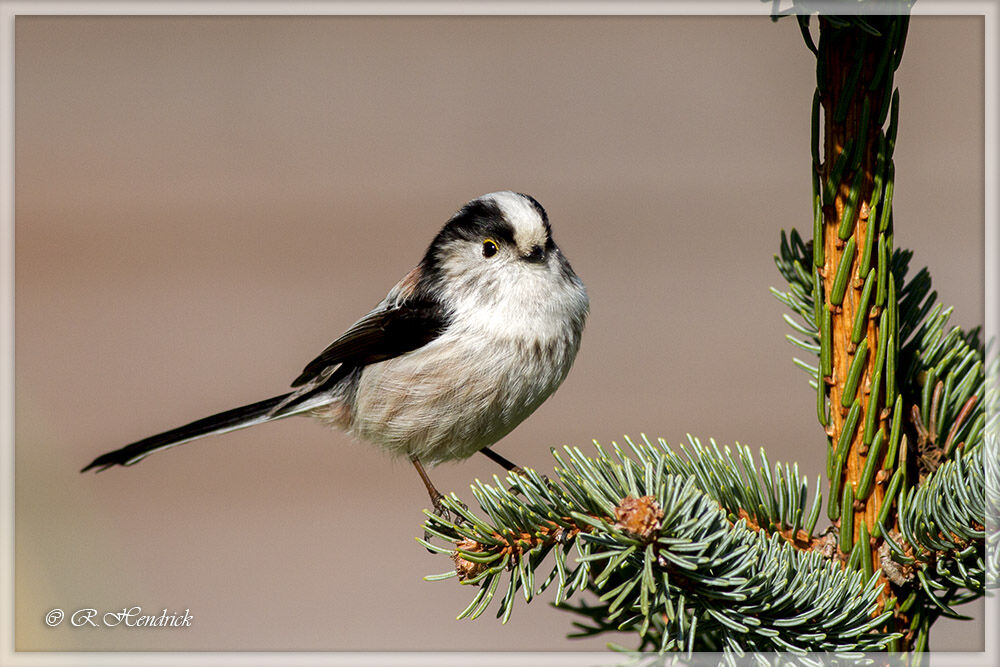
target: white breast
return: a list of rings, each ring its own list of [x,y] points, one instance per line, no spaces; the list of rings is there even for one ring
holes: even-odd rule
[[[376,443],[395,455],[416,456],[428,464],[467,457],[505,436],[534,411],[564,381],[577,352],[587,305],[586,295],[578,281],[565,286],[571,298],[556,298],[549,283],[547,292],[536,291],[529,280],[520,282],[516,299],[501,293],[489,309],[479,304],[459,304],[454,321],[442,336],[413,352],[363,368],[348,428],[356,437]]]

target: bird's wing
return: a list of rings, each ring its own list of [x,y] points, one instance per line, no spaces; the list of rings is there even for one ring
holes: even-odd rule
[[[291,386],[299,387],[326,373],[327,369],[343,364],[361,366],[392,358],[421,347],[438,337],[447,326],[447,316],[440,304],[430,301],[408,301],[393,307],[374,311],[360,320],[341,336],[330,344],[323,352],[307,365]]]
[[[395,357],[423,346],[438,337],[449,324],[449,315],[437,300],[417,294],[416,281],[419,276],[419,267],[405,277],[374,310],[359,320],[307,365],[291,386],[299,387],[320,379],[325,382],[334,368],[341,365],[361,366]]]

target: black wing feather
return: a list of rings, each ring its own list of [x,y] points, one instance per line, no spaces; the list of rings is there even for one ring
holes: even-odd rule
[[[317,357],[306,366],[302,372],[292,383],[292,388],[305,385],[331,366],[341,364],[356,367],[392,358],[421,347],[435,339],[447,328],[450,319],[446,311],[438,302],[428,299],[413,299],[392,307],[375,311],[360,320],[341,336],[333,342]]]

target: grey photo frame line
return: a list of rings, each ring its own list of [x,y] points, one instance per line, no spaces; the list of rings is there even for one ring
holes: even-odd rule
[[[580,358],[561,392],[505,442],[539,468],[552,466],[545,449],[621,437],[615,429],[635,428],[679,442],[685,432],[766,447],[772,459],[801,461],[806,469],[819,470],[796,453],[776,453],[764,427],[755,425],[765,397],[747,397],[725,420],[716,409],[703,416],[690,409],[715,393],[719,402],[732,403],[754,367],[733,365],[739,354],[724,343],[735,335],[751,341],[774,339],[764,355],[779,370],[771,382],[802,399],[803,424],[787,423],[792,448],[813,432],[808,392],[790,363],[778,304],[770,304],[767,285],[778,283],[769,258],[777,246],[778,229],[808,218],[808,182],[765,188],[767,181],[737,178],[751,161],[760,171],[781,177],[782,162],[767,149],[782,133],[801,133],[808,111],[810,60],[793,25],[771,26],[775,36],[796,44],[798,59],[784,63],[806,82],[791,107],[797,108],[802,129],[793,118],[750,117],[715,144],[694,144],[717,115],[727,119],[719,98],[665,95],[653,78],[642,79],[628,68],[599,79],[629,94],[628,105],[610,93],[585,98],[567,75],[563,87],[527,89],[560,113],[531,116],[530,136],[515,135],[536,107],[518,108],[518,99],[498,97],[496,119],[502,141],[476,132],[483,130],[453,107],[447,110],[414,95],[413,118],[434,108],[458,139],[426,153],[405,116],[381,118],[382,140],[343,153],[360,160],[357,175],[330,166],[321,149],[337,148],[327,137],[298,135],[300,127],[350,133],[357,126],[336,118],[322,117],[318,104],[352,103],[311,89],[312,112],[292,113],[279,125],[284,134],[254,138],[253,124],[227,121],[225,101],[269,104],[279,111],[297,82],[268,69],[274,66],[258,55],[245,70],[208,35],[199,37],[202,51],[177,53],[197,78],[199,57],[213,58],[225,74],[243,78],[229,88],[211,90],[219,80],[202,73],[197,87],[223,106],[206,108],[151,107],[169,102],[169,90],[146,88],[146,98],[108,98],[108,116],[78,119],[73,139],[46,162],[53,171],[41,171],[16,137],[33,128],[26,118],[16,118],[19,63],[15,59],[24,33],[17,24],[44,17],[91,17],[93,21],[200,19],[201,27],[242,16],[291,21],[295,16],[381,16],[384,19],[533,16],[548,26],[558,20],[663,21],[662,16],[697,22],[731,14],[767,21],[770,2],[2,2],[3,182],[0,182],[0,255],[3,264],[0,405],[0,656],[4,665],[114,664],[488,664],[521,660],[532,664],[618,664],[616,656],[597,647],[577,652],[564,639],[570,615],[534,616],[541,605],[515,610],[511,626],[503,628],[487,617],[472,626],[451,620],[471,596],[466,588],[422,582],[410,622],[428,624],[429,616],[465,648],[431,644],[429,652],[382,649],[182,648],[184,627],[165,641],[119,651],[80,630],[46,646],[45,612],[102,605],[52,589],[68,579],[96,578],[91,592],[124,584],[143,600],[113,598],[101,612],[138,605],[205,617],[182,600],[159,601],[201,571],[219,573],[220,594],[249,597],[261,626],[241,637],[305,636],[335,627],[309,590],[329,592],[330,606],[361,602],[376,577],[360,575],[371,567],[382,578],[401,562],[416,562],[410,579],[447,569],[408,539],[419,531],[421,508],[427,505],[407,467],[305,426],[204,446],[204,465],[190,460],[193,451],[152,461],[114,477],[82,478],[75,473],[93,454],[183,421],[278,389],[316,351],[389,287],[410,258],[417,259],[448,207],[493,188],[478,180],[483,174],[534,182],[549,196],[538,195],[554,220],[555,234],[591,290],[595,319],[586,333]],[[949,204],[958,225],[971,216],[985,220],[983,291],[975,284],[967,301],[973,321],[981,303],[989,338],[997,333],[997,3],[917,2],[913,14],[926,18],[946,13],[982,18],[984,31],[984,201],[958,201]],[[675,295],[699,285],[701,299],[726,292],[733,281],[726,271],[749,272],[747,264],[764,276],[748,288],[764,330],[733,331],[714,308],[739,309],[739,300],[706,301],[702,307]],[[943,303],[960,302],[962,272],[947,273],[964,248],[938,231],[914,239],[940,252],[914,258],[941,280]],[[139,116],[169,121],[171,111],[185,111],[193,122],[179,132],[167,126],[144,130],[166,141],[155,165],[162,180],[152,179],[135,146],[145,140]],[[646,141],[683,164],[675,172],[641,151],[637,126],[651,122],[652,108],[670,110],[689,125],[661,130]],[[998,653],[996,600],[986,601],[984,652],[935,654],[935,662],[986,665]],[[549,147],[567,128],[601,127],[607,130],[563,145],[574,149],[560,164],[538,152],[520,163],[514,151],[533,144]],[[772,197],[733,234],[734,219],[706,219],[713,193],[744,202]],[[343,80],[376,102],[356,122],[377,119],[405,81]],[[445,483],[468,501],[467,485],[477,476],[487,481],[500,469],[472,462],[438,469]],[[561,649],[494,653],[502,648],[518,649],[518,637],[541,619],[565,619],[542,629]],[[280,590],[300,591],[312,610],[281,618],[267,608]],[[350,569],[322,550],[343,537],[364,536]],[[539,47],[551,33],[538,29],[523,45],[518,75],[531,75],[530,60],[548,53]],[[651,308],[637,296],[646,292],[685,315],[681,322],[630,312]],[[141,79],[123,67],[108,74],[109,90],[143,90]],[[427,77],[447,71],[449,51],[442,45],[424,51]],[[760,85],[761,100],[746,99],[747,112],[775,102],[787,89],[773,83]],[[228,36],[250,58],[270,48],[266,40],[255,41],[237,29]],[[622,244],[620,217],[648,221],[638,243]],[[155,40],[119,43],[117,59],[155,51]],[[313,567],[341,587],[282,570],[290,561]],[[66,208],[55,192],[45,194],[46,177],[75,189],[60,194],[91,208]],[[322,486],[324,476],[342,474],[358,503]],[[183,75],[163,69],[147,82],[185,90]],[[366,624],[381,634],[399,621],[370,611]],[[477,633],[496,634],[488,652],[461,643]],[[53,99],[36,106],[57,118],[60,107],[74,108],[75,99]],[[635,357],[649,344],[664,361],[647,369]],[[743,56],[777,64],[764,44],[742,50]],[[381,220],[395,220],[391,233],[371,233],[375,207]],[[804,163],[806,140],[789,140],[788,155]],[[635,395],[615,404],[605,393],[622,393],[627,387],[653,396]],[[274,226],[314,235],[303,242],[275,232]],[[485,46],[483,33],[462,35],[468,49]],[[665,232],[652,222],[675,213],[681,219]],[[369,551],[405,552],[379,565]],[[682,233],[685,227],[704,224],[705,241]],[[607,48],[601,34],[588,34],[590,51]],[[359,267],[360,248],[378,248],[377,256]],[[729,369],[714,369],[703,349],[710,348]],[[96,173],[105,175],[104,190],[86,191]],[[387,485],[374,490],[360,483],[368,473]],[[235,245],[239,250],[218,263],[212,253]],[[729,243],[730,250],[711,257],[708,243]],[[569,63],[544,62],[555,73],[573,72]],[[592,125],[567,121],[573,111],[587,114]],[[275,568],[263,576],[246,562],[269,563]],[[136,647],[135,633],[114,635],[125,646]],[[240,492],[227,497],[212,486],[233,484]],[[35,623],[30,636],[18,635],[14,624]],[[298,536],[300,554],[289,554],[288,535]],[[148,277],[158,272],[174,284],[155,286]],[[344,206],[331,212],[325,186]],[[319,177],[335,175],[343,179],[336,190]],[[15,435],[39,450],[16,450]],[[87,313],[84,306],[103,300],[103,311]],[[255,615],[230,608],[244,625]],[[228,168],[228,173],[201,179],[206,170]],[[941,215],[927,192],[928,216]],[[338,239],[334,245],[321,238],[331,227]],[[255,75],[272,84],[270,89],[254,87]],[[116,580],[101,561],[117,563]],[[607,193],[631,178],[617,198]],[[43,216],[26,207],[44,201]],[[142,203],[158,197],[158,213]],[[86,142],[113,139],[117,143],[86,146]],[[480,161],[497,165],[492,172],[477,167]],[[595,230],[617,230],[595,241]],[[80,298],[104,287],[104,297]],[[102,199],[116,185],[118,200]],[[509,35],[535,29],[520,24]],[[760,249],[754,246],[753,231],[760,230]],[[73,53],[55,64],[70,67]],[[382,37],[413,38],[413,31]],[[86,567],[66,574],[70,562]],[[205,155],[190,149],[204,141]],[[77,131],[91,122],[90,137]],[[305,295],[302,283],[319,287]]]

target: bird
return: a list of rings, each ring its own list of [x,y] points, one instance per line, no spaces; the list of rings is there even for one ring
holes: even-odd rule
[[[116,465],[131,466],[154,453],[202,438],[303,414],[385,450],[392,457],[407,457],[419,474],[437,514],[446,513],[440,492],[433,485],[424,466],[465,459],[479,452],[515,474],[524,470],[490,448],[528,417],[563,383],[577,355],[589,310],[587,289],[553,239],[547,212],[532,195],[500,190],[471,200],[450,217],[431,242],[419,263],[391,288],[383,300],[333,341],[294,378],[289,392],[197,420],[100,455],[80,471],[105,470]]]

